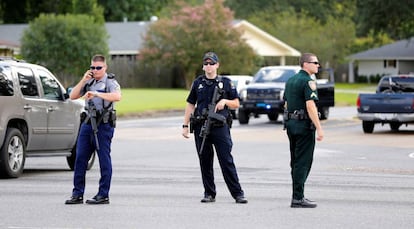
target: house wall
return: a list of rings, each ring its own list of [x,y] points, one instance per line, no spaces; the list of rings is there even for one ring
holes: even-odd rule
[[[374,60],[370,61],[360,60],[358,66],[358,75],[363,76],[383,75],[388,74],[398,74],[398,65],[397,63],[397,68],[384,68],[384,64],[383,60]]]
[[[414,61],[410,61],[406,60],[407,61],[399,61],[399,72],[402,74],[410,74],[408,73],[414,74]]]

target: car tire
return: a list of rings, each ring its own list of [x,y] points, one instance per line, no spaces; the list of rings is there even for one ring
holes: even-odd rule
[[[0,150],[0,177],[5,178],[16,178],[20,176],[23,172],[25,162],[26,154],[26,147],[23,135],[19,129],[13,128],[9,128],[6,132],[6,136],[1,149]]]
[[[321,115],[320,120],[327,120],[329,116],[329,107],[323,107],[320,109],[320,113]]]
[[[249,120],[249,113],[242,109],[239,109],[238,114],[238,119],[240,124],[248,124]]]
[[[269,120],[272,121],[277,121],[279,114],[274,112],[267,114]]]
[[[373,133],[375,123],[371,121],[363,121],[362,124],[362,126],[364,133]]]
[[[70,169],[73,171],[75,167],[76,155],[77,150],[76,149],[76,143],[71,152],[71,155],[66,158],[67,159],[67,163]],[[93,167],[96,156],[96,151],[94,151],[91,155],[91,156],[88,162],[87,170],[89,170]]]
[[[393,122],[389,123],[389,124],[392,131],[398,131],[400,127],[402,124],[397,122]]]

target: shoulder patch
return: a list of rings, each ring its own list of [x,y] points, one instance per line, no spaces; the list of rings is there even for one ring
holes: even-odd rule
[[[108,79],[114,79],[115,78],[115,74],[113,73],[108,73]]]
[[[312,80],[313,81],[308,81],[308,84],[311,90],[314,91],[317,89],[316,84],[316,82]]]

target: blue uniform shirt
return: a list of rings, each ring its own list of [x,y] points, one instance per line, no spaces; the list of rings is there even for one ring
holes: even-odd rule
[[[196,109],[195,114],[197,115],[201,115],[204,108],[208,108],[208,105],[212,102],[212,98],[214,93],[215,85],[216,87],[221,81],[223,85],[223,91],[224,91],[223,95],[218,98],[220,99],[227,99],[231,100],[239,98],[238,93],[236,87],[232,83],[230,79],[226,77],[218,76],[214,79],[207,79],[205,75],[203,75],[196,78],[193,82],[189,96],[187,98],[188,103],[196,105]],[[229,115],[228,109],[225,109],[218,112],[226,117]]]
[[[108,93],[113,92],[120,91],[120,86],[118,82],[114,79],[110,79],[108,78],[108,74],[104,74],[106,75],[100,80],[91,79],[87,81],[86,85],[90,85],[88,90],[88,87],[83,87],[81,91],[81,95],[83,96],[87,91],[95,91],[103,93]],[[107,107],[111,103],[100,98],[99,97],[95,97],[91,99],[94,103],[98,111],[102,111],[104,106]],[[112,103],[110,108],[109,106],[109,110],[114,109],[114,103]],[[88,109],[88,102],[86,99],[85,104],[85,108]]]

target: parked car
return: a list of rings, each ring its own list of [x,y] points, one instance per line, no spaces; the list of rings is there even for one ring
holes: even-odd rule
[[[403,124],[407,125],[414,122],[414,75],[388,75],[382,77],[378,84],[375,94],[361,93],[357,99],[357,109],[358,113],[357,117],[362,121],[362,128],[364,133],[373,133],[375,124],[389,124],[392,131],[398,131]]]
[[[26,157],[35,156],[62,156],[66,157],[69,167],[73,170],[76,154],[76,143],[79,130],[81,113],[85,110],[82,101],[70,100],[66,90],[53,74],[44,67],[37,65],[11,59],[0,58],[0,177],[5,178],[15,178],[21,175],[23,171]],[[94,153],[89,163],[88,168],[92,167],[95,157]]]
[[[238,92],[238,93],[243,89],[253,80],[253,76],[247,75],[226,75],[224,76],[230,78],[232,82],[236,88]],[[231,113],[234,119],[237,119],[238,117],[238,109],[233,109],[232,108]]]
[[[253,80],[253,76],[247,75],[226,75],[224,76],[230,78],[232,82],[237,89],[238,93],[239,92],[244,88]]]
[[[283,97],[285,85],[288,79],[297,73],[301,69],[300,66],[268,66],[262,68],[256,73],[252,82],[239,92],[241,97],[240,106],[238,110],[238,119],[240,124],[248,124],[250,117],[257,117],[261,114],[266,114],[271,121],[277,121],[279,114],[283,114],[284,108],[284,102]],[[332,69],[320,69],[318,76],[313,75],[312,77],[316,79],[318,95],[319,99],[316,103],[318,110],[321,114],[321,119],[327,119],[329,115],[329,108],[334,106],[334,78]]]

